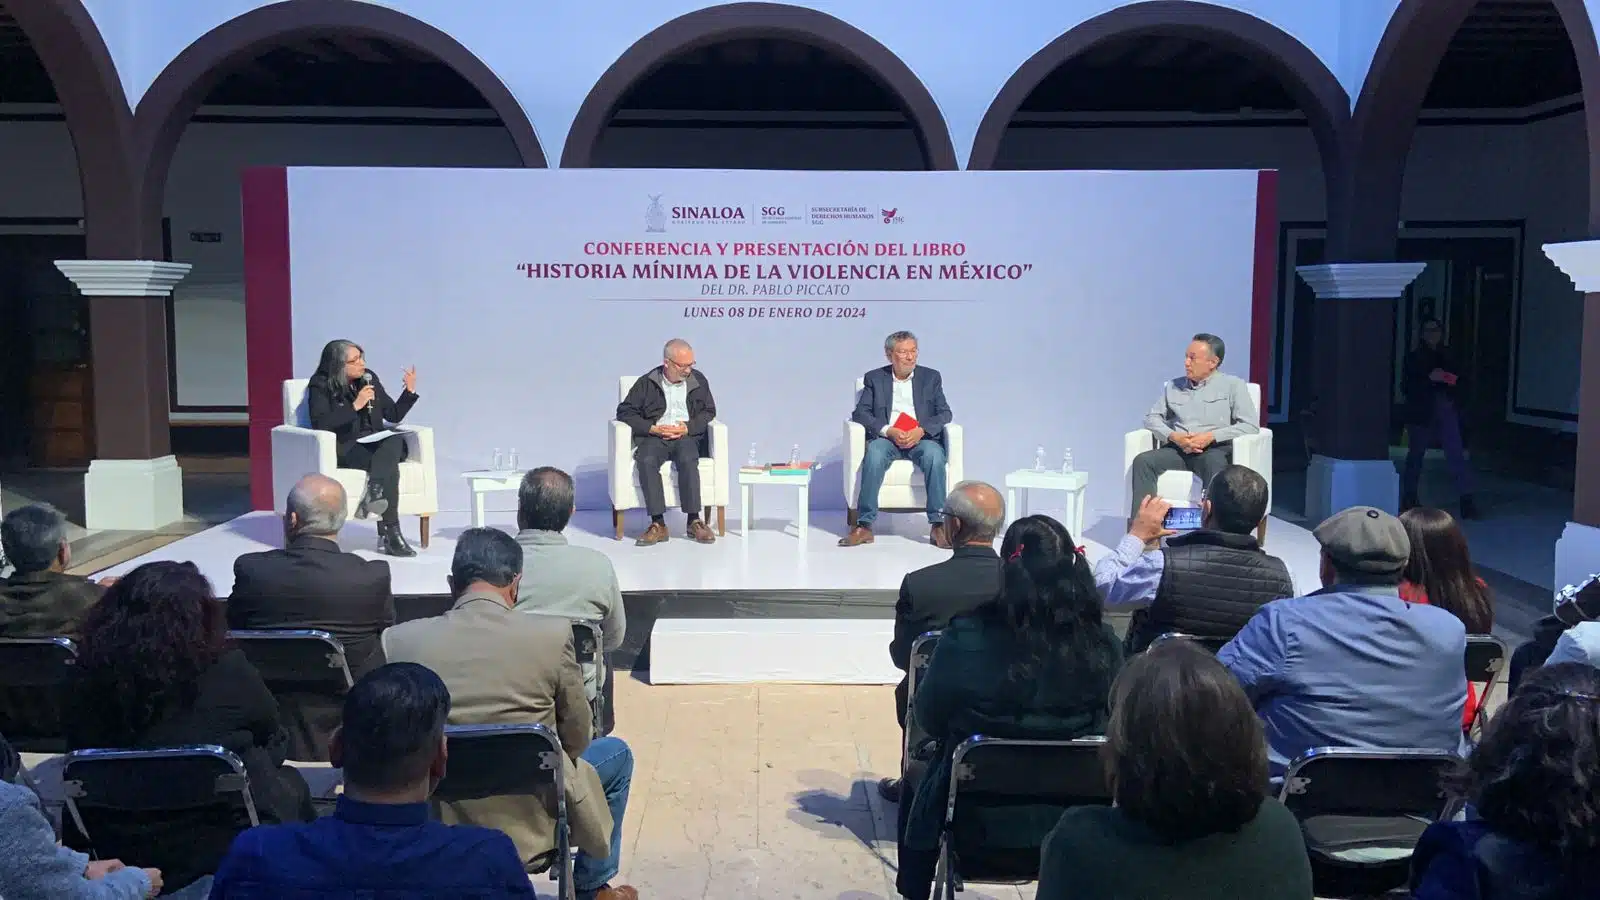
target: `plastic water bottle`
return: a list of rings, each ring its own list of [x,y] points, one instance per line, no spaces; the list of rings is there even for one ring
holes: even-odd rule
[[[1034,466],[1034,471],[1039,472],[1045,471],[1045,448],[1041,445],[1036,448],[1036,456]]]
[[[792,467],[797,465],[800,460],[800,452],[798,444],[792,446],[788,464]]]
[[[750,446],[747,462],[747,465],[751,467],[756,467],[760,465],[758,460],[757,449],[757,445],[753,442]]]
[[[1064,449],[1063,460],[1061,470],[1062,474],[1071,475],[1074,471],[1074,467],[1072,451],[1070,447]]]
[[[493,452],[491,472],[499,472],[503,470],[504,459],[500,448],[494,448]]]
[[[520,471],[518,452],[515,448],[511,448],[508,453],[507,466],[508,470],[513,471]]]

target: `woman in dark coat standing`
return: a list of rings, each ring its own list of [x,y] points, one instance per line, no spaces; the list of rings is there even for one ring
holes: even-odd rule
[[[329,342],[324,349],[318,371],[309,379],[307,401],[311,427],[336,434],[336,462],[341,467],[369,472],[367,488],[359,504],[356,516],[378,515],[379,552],[400,558],[417,555],[402,536],[398,521],[399,465],[408,455],[404,437],[395,434],[374,442],[360,444],[359,439],[386,429],[386,423],[400,423],[417,401],[415,368],[405,369],[403,376],[404,389],[398,400],[391,399],[375,373],[367,368],[362,347],[343,339]]]
[[[1409,446],[1402,479],[1402,509],[1418,506],[1418,487],[1425,453],[1434,445],[1442,447],[1460,499],[1462,519],[1476,518],[1477,510],[1473,497],[1471,474],[1465,454],[1456,397],[1460,371],[1448,348],[1443,343],[1443,327],[1437,319],[1428,318],[1421,323],[1419,345],[1407,356],[1404,373],[1405,410]]]
[[[969,616],[955,618],[942,633],[929,666],[912,700],[917,721],[937,742],[936,757],[901,816],[898,891],[909,900],[928,898],[936,861],[938,837],[945,814],[953,750],[975,733],[998,738],[1064,740],[1105,732],[1110,689],[1122,662],[1121,643],[1102,616],[1102,603],[1087,561],[1060,522],[1039,514],[1016,521],[1001,542],[1002,582],[998,597]],[[1012,835],[1005,846],[1039,845],[1056,821],[1040,821],[1018,809],[1006,821],[993,823],[990,836]]]

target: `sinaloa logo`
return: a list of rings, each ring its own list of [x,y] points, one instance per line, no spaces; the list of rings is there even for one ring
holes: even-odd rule
[[[662,233],[666,232],[667,215],[661,201],[663,195],[649,195],[649,202],[645,214],[646,233]]]

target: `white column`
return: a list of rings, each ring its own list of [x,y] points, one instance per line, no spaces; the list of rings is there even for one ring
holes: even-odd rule
[[[191,268],[189,264],[144,260],[58,260],[55,264],[90,301],[92,343],[95,367],[96,453],[84,480],[87,529],[152,531],[183,519],[182,475],[167,438],[169,408],[166,385],[166,312],[156,301],[166,297]]]
[[[1600,527],[1570,519],[1555,546],[1553,591],[1575,583],[1600,570]],[[1600,294],[1600,239],[1544,244],[1543,251],[1573,282],[1577,290],[1586,295]],[[1579,492],[1594,491],[1593,480],[1600,477],[1593,469],[1600,468],[1600,460],[1589,459],[1587,438],[1592,438],[1594,429],[1600,428],[1600,423],[1588,423],[1580,419],[1577,461],[1578,474],[1575,489],[1574,518],[1585,506]],[[1600,327],[1600,323],[1587,320],[1594,312],[1586,309],[1584,331]],[[1583,358],[1579,366],[1600,366],[1600,360]],[[1580,383],[1585,376],[1580,371]]]
[[[1309,461],[1306,487],[1305,516],[1308,523],[1319,523],[1334,513],[1352,506],[1370,506],[1396,513],[1399,499],[1399,474],[1390,459],[1343,459],[1317,454]],[[1392,301],[1402,296],[1406,288],[1425,268],[1426,263],[1335,263],[1297,267],[1298,274],[1312,289],[1318,301]],[[1370,402],[1389,408],[1389,396],[1370,398]]]

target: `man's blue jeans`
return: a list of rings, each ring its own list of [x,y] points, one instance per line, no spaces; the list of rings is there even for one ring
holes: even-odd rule
[[[907,458],[923,473],[927,496],[927,513],[930,523],[942,523],[946,494],[946,468],[947,458],[944,446],[937,441],[926,437],[908,450],[903,450],[887,438],[879,437],[871,440],[867,445],[862,465],[858,507],[857,524],[870,527],[879,514],[878,495],[887,470],[894,461]]]
[[[608,736],[594,739],[580,757],[596,768],[613,820],[609,857],[595,859],[580,851],[574,863],[574,887],[579,900],[588,900],[617,874],[619,868],[624,816],[633,774],[634,759],[630,749],[620,738]]]

